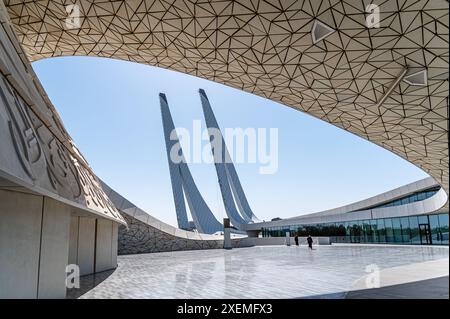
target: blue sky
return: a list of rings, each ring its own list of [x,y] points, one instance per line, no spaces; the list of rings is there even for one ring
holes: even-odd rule
[[[198,92],[199,87],[205,89],[221,129],[230,128],[278,128],[278,170],[275,174],[265,175],[259,173],[260,163],[236,164],[236,168],[252,209],[259,218],[267,220],[276,217],[284,218],[336,207],[369,197],[427,176],[424,172],[390,152],[352,134],[303,113],[269,100],[209,81],[176,72],[139,64],[108,59],[84,57],[64,57],[42,60],[32,64],[36,72],[74,141],[99,177],[131,201],[157,218],[176,226],[176,220],[163,134],[158,95],[161,91],[166,93],[176,127],[192,128],[194,120],[201,120],[204,127],[204,120]],[[206,202],[219,220],[226,217],[221,199],[214,164],[190,164],[192,175]]]

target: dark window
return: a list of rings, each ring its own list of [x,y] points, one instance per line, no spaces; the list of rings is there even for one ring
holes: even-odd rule
[[[411,243],[414,244],[420,244],[421,242],[420,240],[419,225],[417,216],[410,216],[409,219],[410,228],[411,236]]]
[[[438,215],[430,215],[429,217],[430,227],[432,238],[432,243],[435,244],[441,244],[442,240],[441,239],[441,233],[439,223],[439,219]]]
[[[426,215],[422,215],[418,216],[419,225],[420,224],[426,224],[430,223],[428,221],[428,216]]]
[[[440,214],[439,217],[440,230],[442,235],[442,244],[444,244],[448,245],[449,243],[449,215],[447,214]]]
[[[396,243],[400,243],[402,242],[402,238],[401,227],[400,218],[392,218],[392,222],[394,235],[394,242]]]
[[[378,241],[381,243],[385,243],[386,241],[386,237],[385,220],[383,219],[377,219],[377,231]]]
[[[403,217],[399,220],[401,221],[402,235],[402,239],[403,243],[410,243],[411,241],[410,227],[409,222],[409,218],[407,217]]]
[[[394,242],[394,236],[392,220],[391,218],[386,218],[388,219],[385,219],[386,238],[386,242],[390,243]]]
[[[372,238],[372,236],[370,224],[370,220],[364,220],[363,223],[363,229],[362,227],[364,242],[366,243],[370,243]]]
[[[434,188],[424,191],[412,194],[383,204],[377,205],[367,208],[368,209],[382,208],[396,206],[403,205],[411,203],[418,201],[424,200],[432,196],[437,193],[440,189],[440,187],[434,187]]]
[[[372,237],[371,242],[375,243],[379,242],[378,235],[377,225],[377,221],[378,220],[374,219],[370,221],[371,231],[371,233]]]

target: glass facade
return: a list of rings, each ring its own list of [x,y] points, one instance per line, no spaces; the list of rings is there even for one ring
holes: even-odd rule
[[[262,228],[262,237],[285,237],[286,231],[290,231],[292,236],[296,233],[300,236],[320,236],[331,237],[331,242],[344,243],[381,243],[404,244],[422,244],[445,245],[449,245],[449,216],[448,213],[436,214],[415,216],[399,217],[342,222],[306,225],[295,225],[276,227]]]
[[[389,207],[403,205],[415,202],[424,200],[431,197],[437,193],[440,189],[440,187],[433,187],[435,188],[431,188],[424,191],[414,193],[410,195],[385,203],[367,208],[367,209],[371,209]]]

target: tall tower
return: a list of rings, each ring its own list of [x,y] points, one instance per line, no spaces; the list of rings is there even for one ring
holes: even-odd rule
[[[202,197],[193,179],[183,154],[176,131],[165,94],[161,93],[159,95],[166,148],[170,174],[173,194],[179,229],[189,229],[189,224],[186,210],[185,199],[187,201],[195,226],[200,233],[205,233],[210,234],[223,230],[223,225],[219,223],[211,211]],[[178,150],[177,158],[178,160],[176,163],[171,156],[171,151],[174,149]]]
[[[204,115],[210,138],[211,145],[213,153],[214,161],[225,209],[228,216],[235,227],[240,228],[239,225],[253,222],[258,220],[251,209],[249,205],[233,163],[231,159],[222,134],[206,94],[204,90],[200,88],[199,92]]]

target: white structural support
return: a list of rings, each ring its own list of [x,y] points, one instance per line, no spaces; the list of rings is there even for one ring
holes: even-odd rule
[[[224,205],[227,215],[232,223],[236,228],[240,229],[242,225],[258,220],[251,209],[239,179],[225,142],[205,91],[201,88],[199,92],[206,124],[209,132],[212,151],[217,175]]]
[[[171,180],[176,213],[180,229],[189,229],[189,226],[185,202],[185,197],[188,204],[190,212],[197,230],[202,233],[211,234],[223,230],[223,227],[211,211],[201,195],[195,183],[185,160],[181,146],[172,118],[166,96],[161,93],[160,98],[161,111],[168,162]],[[174,161],[176,155],[178,162]]]
[[[70,206],[45,196],[8,190],[0,190],[0,298],[64,298],[66,294],[66,266],[71,265],[79,266],[80,276],[115,268],[117,264],[117,240],[118,224],[106,219],[92,217],[80,210],[75,210]]]

